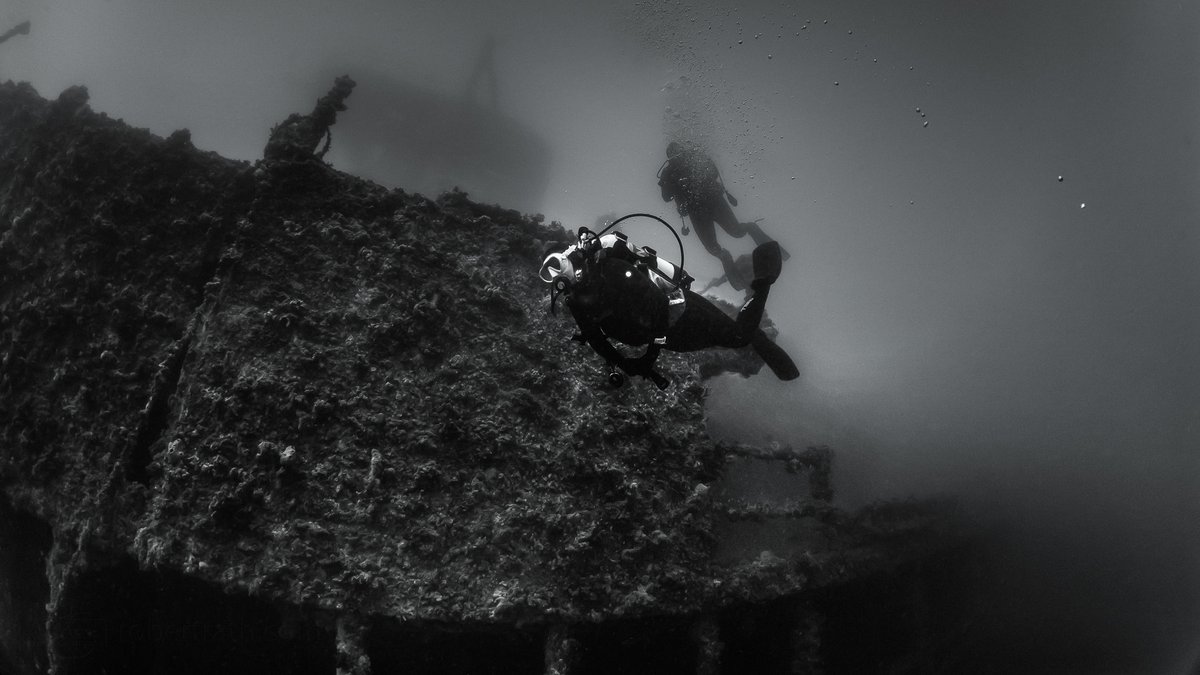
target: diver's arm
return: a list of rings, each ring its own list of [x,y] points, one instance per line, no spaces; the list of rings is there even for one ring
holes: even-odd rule
[[[629,372],[635,372],[645,378],[652,380],[659,389],[665,389],[669,386],[670,382],[667,378],[654,369],[654,364],[658,356],[661,346],[655,343],[648,344],[646,352],[642,356],[629,360],[635,371],[626,370]]]
[[[658,357],[661,347],[660,345],[651,342],[647,347],[646,351],[642,356],[631,359],[627,359],[633,371],[627,370],[627,372],[641,374],[645,374],[653,371],[653,367]]]
[[[586,321],[582,321],[576,316],[584,341],[608,363],[617,366],[631,374],[627,364],[629,360],[615,348],[612,345],[596,323]]]
[[[597,323],[583,319],[577,315],[575,317],[581,331],[584,341],[608,363],[618,367],[630,375],[641,374],[636,365],[637,359],[631,359],[625,356],[611,344]]]
[[[652,368],[656,360],[661,349],[659,345],[651,343],[643,355],[635,358],[629,358],[625,356],[613,346],[596,323],[583,319],[579,315],[574,314],[576,321],[581,331],[581,338],[609,364],[617,367],[629,375],[638,375],[652,380],[661,390],[669,386],[669,381]]]
[[[607,360],[609,364],[614,365],[629,375],[637,375],[650,380],[660,389],[666,389],[671,382],[653,368],[661,348],[658,344],[651,343],[643,355],[635,358],[629,358],[618,352],[604,336],[597,330],[595,335],[585,337],[590,345]]]

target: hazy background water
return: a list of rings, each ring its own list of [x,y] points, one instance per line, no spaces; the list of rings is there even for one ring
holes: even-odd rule
[[[798,383],[724,377],[713,384],[712,427],[719,435],[836,447],[838,500],[847,505],[907,494],[961,496],[987,534],[995,569],[993,610],[979,657],[1011,672],[1182,672],[1200,652],[1200,264],[1197,133],[1200,122],[1200,4],[1174,1],[842,2],[515,2],[327,0],[11,0],[0,6],[0,30],[30,19],[33,33],[0,45],[0,79],[28,79],[48,98],[72,84],[87,84],[94,108],[162,135],[186,126],[198,147],[236,158],[259,158],[269,127],[292,112],[308,110],[337,72],[379,72],[446,97],[488,102],[489,95],[467,86],[483,45],[495,39],[496,109],[544,137],[552,156],[543,196],[518,200],[462,184],[470,193],[577,227],[609,213],[650,211],[678,223],[672,207],[660,201],[654,179],[668,134],[685,130],[708,140],[745,219],[758,218],[793,254],[768,309],[805,373]],[[686,240],[689,271],[704,281],[719,270],[692,237]],[[663,252],[675,251],[672,238],[648,226],[632,230]],[[344,121],[365,114],[351,96]],[[333,163],[344,166],[335,126]]]

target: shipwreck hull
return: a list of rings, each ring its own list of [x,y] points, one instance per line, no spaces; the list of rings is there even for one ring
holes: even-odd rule
[[[672,355],[662,363],[674,386],[607,389],[596,359],[573,341],[568,319],[547,315],[545,290],[534,273],[546,242],[568,238],[563,228],[450,191],[435,201],[343,174],[317,161],[239,163],[193,149],[185,131],[162,139],[90,111],[82,88],[47,102],[25,84],[0,86],[0,499],[7,524],[0,533],[0,668],[11,673],[365,672],[811,672],[870,661],[917,673],[943,650],[957,596],[939,592],[936,580],[969,566],[968,547],[946,505],[909,503],[845,513],[831,505],[828,450],[731,446],[711,440],[704,427],[705,377],[721,372],[754,373],[763,366],[751,350]],[[716,489],[731,461],[765,462],[810,476],[811,491],[786,504],[746,504]],[[819,533],[801,550],[722,559],[718,540],[724,524],[783,519]]]

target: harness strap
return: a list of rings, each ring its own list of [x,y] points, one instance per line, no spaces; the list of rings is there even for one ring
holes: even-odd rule
[[[666,294],[668,301],[668,320],[667,324],[668,330],[675,325],[686,309],[686,297],[683,287],[674,283],[661,274],[657,269],[651,268],[648,274],[656,286]],[[665,344],[666,337],[664,335],[653,340],[658,344]]]

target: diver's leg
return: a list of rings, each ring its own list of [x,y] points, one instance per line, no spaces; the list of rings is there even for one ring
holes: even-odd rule
[[[707,252],[714,256],[719,257],[719,254],[722,249],[716,239],[714,222],[710,214],[699,209],[690,209],[689,216],[695,233]]]
[[[757,246],[774,241],[761,227],[757,221],[739,222],[728,204],[723,202],[714,210],[714,218],[726,233],[735,238],[740,238],[748,234]],[[791,255],[785,250],[781,249],[783,261],[789,259]]]
[[[721,199],[713,203],[712,216],[716,223],[720,225],[725,232],[734,238],[740,238],[745,235],[747,231],[746,224],[739,222],[733,212],[729,204],[725,200]]]
[[[736,347],[746,343],[738,344],[738,331],[736,322],[728,316],[719,308],[707,299],[689,290],[685,290],[686,309],[673,326],[667,331],[665,348],[675,351],[687,352],[716,347]]]
[[[707,210],[694,209],[689,212],[693,227],[697,235],[707,252],[720,260],[730,285],[736,290],[740,290],[746,287],[747,280],[743,278],[736,266],[732,255],[717,242],[715,231],[715,223],[712,213]]]
[[[787,353],[759,329],[755,331],[751,343],[755,351],[778,379],[785,381],[795,380],[801,374],[795,363]]]
[[[768,242],[772,240],[762,229],[757,221],[753,221],[742,224],[757,246]]]
[[[728,203],[721,201],[715,208],[713,213],[714,219],[730,237],[740,238],[749,233],[756,246],[772,241],[759,226],[757,222],[739,222]]]
[[[716,347],[731,348],[740,348],[750,343],[762,317],[769,284],[761,290],[755,290],[738,313],[737,319],[732,319],[707,299],[686,290],[687,309],[667,332],[665,347],[673,351],[686,352]]]
[[[782,268],[781,250],[776,242],[771,241],[755,248],[753,252],[754,279],[750,285],[752,292],[750,297],[740,309],[736,320],[737,340],[741,346],[749,342],[758,328],[765,310],[765,304],[772,284],[777,280]]]
[[[772,242],[756,248],[753,255],[754,259],[755,279],[751,282],[752,294],[739,311],[736,319],[732,319],[706,299],[689,290],[685,292],[687,308],[676,323],[668,330],[666,348],[676,351],[691,351],[713,347],[739,348],[750,343],[761,322],[770,288],[779,275],[781,268],[780,250],[777,244]]]

